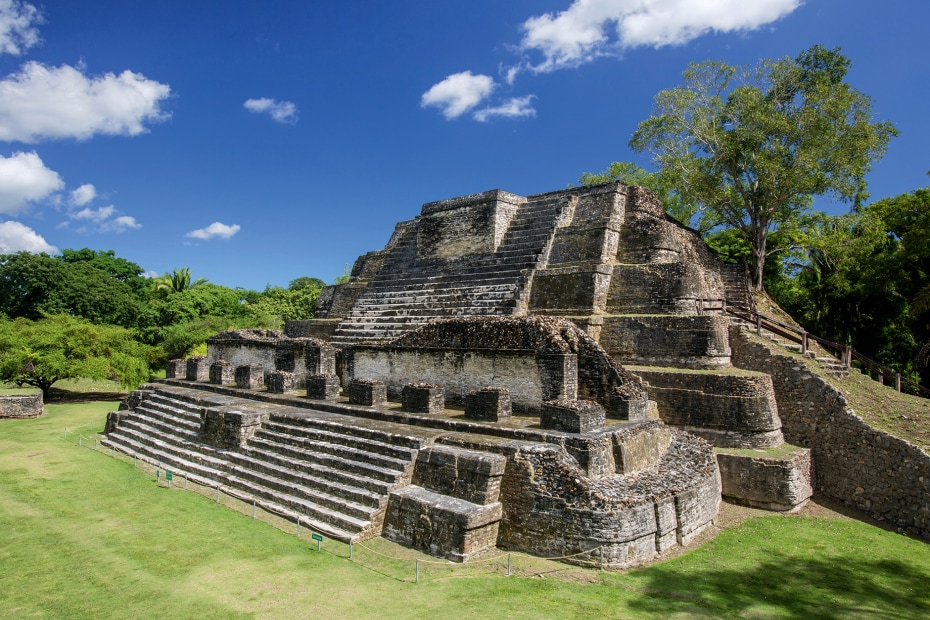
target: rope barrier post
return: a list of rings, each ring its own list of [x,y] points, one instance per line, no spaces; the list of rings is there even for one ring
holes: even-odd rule
[[[133,467],[136,468],[136,456],[137,455],[133,454]]]
[[[895,386],[897,391],[901,393],[901,388],[902,382],[900,373],[896,373],[895,380]]]
[[[83,446],[82,439],[83,441],[83,438],[81,434],[79,432],[79,446]]]
[[[511,576],[511,553],[508,553],[507,560],[507,571],[506,576]]]
[[[156,482],[159,483],[160,481],[160,466],[161,465],[157,466],[156,475]]]
[[[184,475],[184,489],[187,490],[188,488],[188,475],[186,472]]]
[[[419,560],[415,558],[415,583],[419,583]]]
[[[300,516],[298,516],[297,519],[297,537],[300,538]]]
[[[603,569],[603,546],[602,546],[598,548],[599,554],[599,560],[598,569],[602,571]]]
[[[64,430],[64,439],[67,440],[68,433],[68,429],[66,427]]]
[[[252,516],[254,520],[256,517],[256,502],[255,498],[253,498],[252,505],[253,510],[252,511]]]
[[[352,560],[353,558],[353,543],[351,539],[350,538],[349,545],[349,559]]]
[[[94,438],[94,450],[97,450],[97,447],[98,443],[97,438]]]
[[[221,486],[217,485],[216,490],[216,503],[219,503],[220,493],[220,487]]]

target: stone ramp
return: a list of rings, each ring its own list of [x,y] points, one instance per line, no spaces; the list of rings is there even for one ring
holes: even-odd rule
[[[564,207],[564,201],[553,199],[526,202],[518,207],[496,251],[474,254],[453,259],[424,257],[418,253],[418,227],[408,226],[392,248],[386,261],[336,329],[331,341],[335,343],[349,343],[398,337],[435,319],[456,316],[510,315],[524,313],[529,279],[532,271],[544,262],[558,217]]]
[[[273,511],[301,519],[301,523],[339,540],[362,540],[380,535],[390,491],[409,483],[417,451],[431,441],[436,432],[379,421],[353,418],[340,414],[268,404],[186,388],[167,386],[146,390],[134,413],[125,411],[104,444],[163,467],[187,474],[193,481],[209,486],[219,485],[252,498]],[[240,448],[226,450],[202,442],[202,420],[206,410],[220,411],[246,410],[267,412],[264,422]]]

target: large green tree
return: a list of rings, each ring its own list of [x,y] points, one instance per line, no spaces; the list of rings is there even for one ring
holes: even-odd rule
[[[70,378],[87,378],[101,380],[116,380],[124,387],[133,388],[150,378],[150,362],[156,358],[156,350],[135,341],[128,330],[115,326],[95,325],[85,320],[65,315],[45,316],[37,321],[21,318],[10,320],[0,320],[0,381],[37,387],[42,390],[44,398],[48,399],[50,389],[58,380]]]
[[[657,93],[654,114],[639,125],[629,144],[638,152],[649,151],[664,174],[669,175],[682,199],[709,211],[717,221],[740,232],[751,248],[753,284],[761,289],[770,233],[811,207],[812,197],[829,193],[841,200],[861,203],[865,196],[865,176],[874,161],[882,157],[896,129],[889,123],[872,121],[871,99],[844,82],[850,62],[838,49],[829,50],[818,44],[793,59],[763,60],[755,67],[738,67],[712,61],[691,65],[684,73],[684,85]]]

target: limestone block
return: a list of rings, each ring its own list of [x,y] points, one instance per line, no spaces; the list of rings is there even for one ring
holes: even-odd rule
[[[417,457],[413,477],[413,483],[441,494],[453,496],[477,504],[490,504],[498,501],[501,480],[506,464],[506,457],[501,455],[447,446],[434,445],[420,450]]]
[[[209,370],[209,380],[211,384],[222,385],[227,385],[235,382],[235,369],[232,364],[226,361],[220,360],[211,364]]]
[[[205,407],[201,413],[200,439],[205,443],[220,449],[237,449],[243,446],[269,417],[267,413],[259,411],[244,412],[228,408],[217,408]]]
[[[334,374],[315,374],[307,377],[307,385],[306,389],[308,398],[319,400],[334,400],[338,397],[340,389],[340,384],[338,376]]]
[[[362,378],[357,378],[352,381],[349,386],[349,402],[356,405],[373,406],[382,405],[386,403],[386,388],[384,382],[378,380]]]
[[[295,391],[297,387],[297,377],[294,373],[278,370],[266,372],[264,376],[265,384],[268,392],[273,393],[289,393]]]
[[[31,418],[41,416],[44,411],[43,396],[41,392],[37,392],[32,394],[8,395],[0,396],[0,418]]]
[[[445,406],[444,390],[441,385],[421,382],[407,383],[403,388],[401,396],[403,409],[407,412],[432,414],[441,412]]]
[[[409,485],[390,494],[384,523],[383,537],[453,561],[464,562],[479,553],[495,546],[503,508],[499,502],[484,506],[431,491],[415,485]]]
[[[242,365],[235,368],[235,382],[238,389],[261,389],[264,385],[264,368],[260,365]]]
[[[812,496],[811,473],[811,449],[785,446],[771,450],[735,451],[717,450],[717,459],[721,477],[722,494],[741,503],[776,511],[791,511],[803,505]]]
[[[606,420],[606,412],[600,404],[591,401],[577,400],[559,400],[544,403],[541,416],[541,424],[542,428],[557,430],[573,433],[585,433],[602,428]]]
[[[166,378],[186,379],[187,375],[187,359],[174,359],[168,361],[166,365]]]
[[[508,388],[494,387],[486,387],[467,393],[465,400],[465,417],[469,419],[497,422],[509,419],[512,414],[512,408],[510,394]]]
[[[616,473],[626,474],[656,466],[667,451],[672,439],[672,430],[660,422],[653,422],[648,424],[640,425],[644,432],[618,432],[613,435],[613,452],[616,469]]]
[[[186,379],[190,381],[209,382],[209,365],[206,358],[202,356],[195,356],[187,359],[186,372]]]
[[[331,346],[327,346],[321,343],[307,346],[305,352],[305,363],[306,371],[312,375],[336,375],[336,349]]]

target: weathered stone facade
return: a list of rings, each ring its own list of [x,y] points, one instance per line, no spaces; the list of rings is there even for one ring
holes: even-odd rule
[[[32,418],[41,416],[44,412],[43,396],[41,392],[30,394],[24,394],[4,395],[0,396],[0,418]]]

